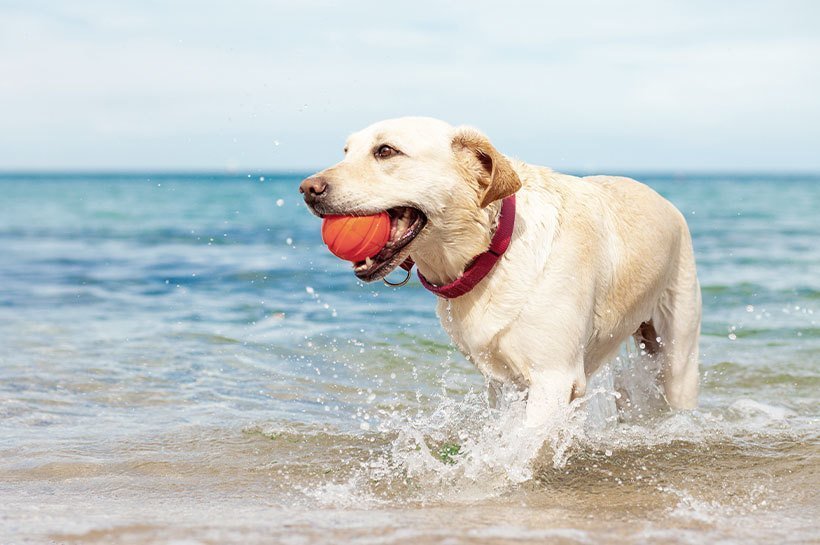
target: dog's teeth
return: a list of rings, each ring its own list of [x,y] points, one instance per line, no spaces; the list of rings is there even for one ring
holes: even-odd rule
[[[393,234],[395,238],[401,238],[406,232],[409,226],[409,220],[404,216],[396,220],[395,230]]]
[[[373,262],[372,258],[368,257],[367,257],[365,261],[366,267],[370,267],[373,263]]]

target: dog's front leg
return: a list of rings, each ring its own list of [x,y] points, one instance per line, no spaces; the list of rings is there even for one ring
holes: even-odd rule
[[[586,380],[584,369],[584,352],[582,343],[573,339],[579,339],[582,328],[569,328],[565,322],[564,329],[553,329],[562,333],[544,341],[542,336],[538,347],[531,341],[527,365],[529,382],[526,408],[525,425],[529,427],[541,427],[553,424],[566,413],[566,409],[573,398],[585,394]],[[536,335],[529,335],[529,339],[537,339]]]
[[[573,393],[577,386],[577,373],[571,369],[562,367],[542,370],[532,374],[527,398],[525,422],[526,427],[542,427],[553,424],[556,417],[562,414],[573,398]]]

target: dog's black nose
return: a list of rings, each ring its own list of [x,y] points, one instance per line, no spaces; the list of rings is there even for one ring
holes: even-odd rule
[[[301,182],[299,190],[304,196],[305,203],[312,204],[327,194],[328,190],[328,184],[326,180],[318,175],[313,177],[310,177]]]

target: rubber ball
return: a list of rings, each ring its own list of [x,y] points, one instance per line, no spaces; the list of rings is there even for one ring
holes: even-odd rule
[[[367,216],[324,216],[322,227],[322,239],[332,253],[342,259],[354,262],[358,262],[374,256],[383,248],[389,239],[390,229],[391,224],[389,215],[384,211],[378,214]]]

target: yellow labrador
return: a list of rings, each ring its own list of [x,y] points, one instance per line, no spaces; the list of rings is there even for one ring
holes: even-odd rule
[[[627,178],[608,176],[574,177],[505,157],[480,132],[429,118],[402,118],[379,122],[349,137],[343,161],[303,181],[300,187],[309,208],[316,215],[390,212],[392,223],[390,242],[378,255],[353,265],[356,276],[365,281],[380,280],[411,256],[429,286],[442,286],[458,281],[479,255],[487,251],[501,222],[513,229],[508,249],[467,293],[451,299],[439,298],[437,310],[442,324],[455,343],[488,379],[492,391],[507,382],[528,389],[526,424],[541,426],[560,408],[585,392],[588,377],[613,356],[631,335],[663,366],[659,378],[667,403],[675,409],[696,406],[698,389],[698,344],[701,316],[701,299],[690,235],[683,215],[670,203],[644,184]],[[502,200],[515,195],[514,225],[501,216]]]

